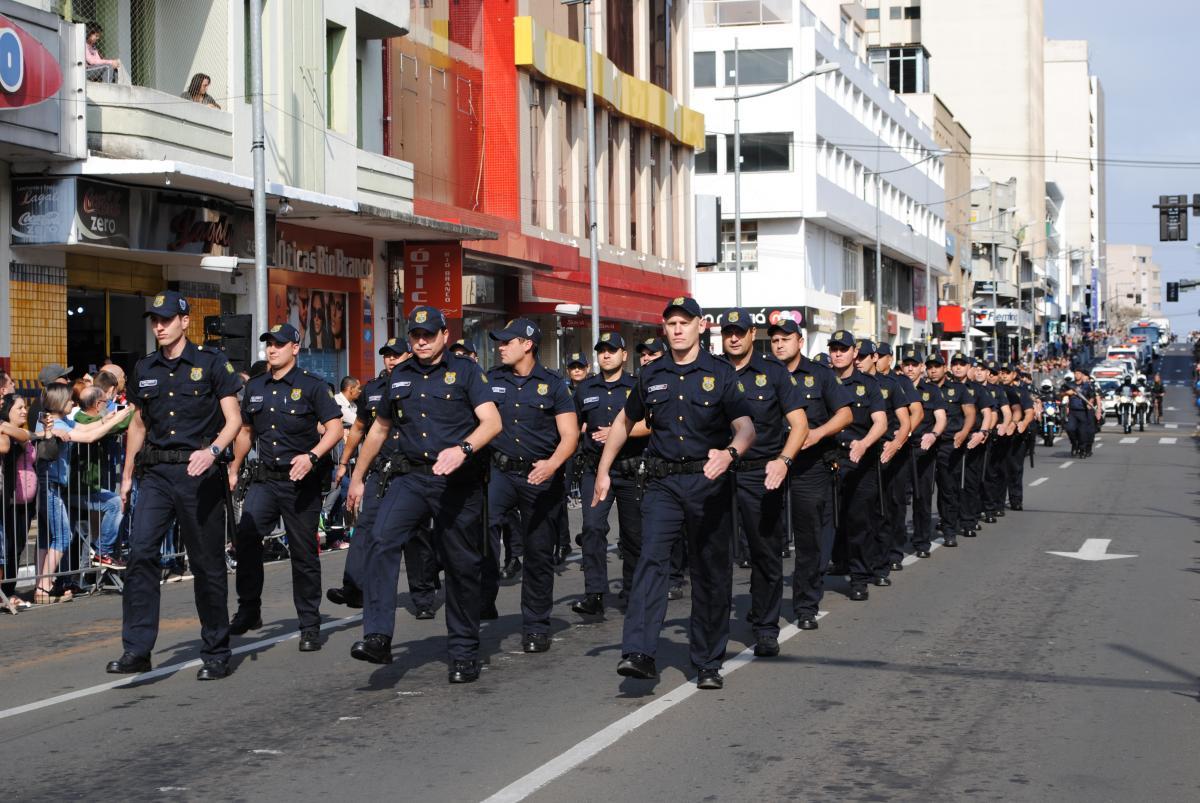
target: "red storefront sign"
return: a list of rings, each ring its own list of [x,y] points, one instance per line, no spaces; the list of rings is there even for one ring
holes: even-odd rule
[[[446,243],[413,243],[405,245],[404,260],[404,312],[406,317],[416,306],[430,306],[441,310],[448,320],[462,318],[462,248],[460,242]]]
[[[5,17],[0,16],[0,108],[12,109],[35,105],[55,96],[62,84],[62,70],[53,55],[31,35]]]
[[[946,334],[960,334],[964,332],[963,319],[963,307],[956,305],[939,306],[937,320],[942,323]]]
[[[560,318],[560,324],[563,329],[590,329],[591,325],[591,318],[584,316],[569,316]],[[602,332],[606,331],[613,332],[618,331],[620,327],[618,323],[614,321],[601,319],[599,326]]]

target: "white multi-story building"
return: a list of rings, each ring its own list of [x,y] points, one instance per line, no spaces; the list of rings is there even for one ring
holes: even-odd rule
[[[731,101],[738,65],[742,96],[780,87],[832,61],[838,68],[766,96],[741,100],[741,303],[766,322],[774,315],[798,315],[808,331],[808,352],[822,350],[830,332],[841,327],[899,344],[925,337],[929,296],[928,273],[945,274],[944,163],[933,133],[866,64],[860,3],[841,4],[830,26],[800,0],[713,1],[694,3],[692,16],[693,102],[706,119],[706,152],[696,155],[696,193],[721,196],[724,262],[711,268],[697,269],[695,294],[717,322],[723,310],[736,305],[735,251],[734,105]],[[881,291],[885,316],[877,316],[875,239],[882,243]]]
[[[1109,328],[1123,333],[1134,318],[1159,316],[1162,312],[1163,292],[1160,266],[1153,261],[1153,247],[1149,245],[1125,244],[1109,244],[1107,248],[1107,289],[1104,295],[1102,318]]]

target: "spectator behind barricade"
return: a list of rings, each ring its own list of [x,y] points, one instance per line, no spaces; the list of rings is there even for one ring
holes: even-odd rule
[[[182,98],[217,109],[222,107],[207,93],[212,81],[209,75],[202,73],[196,73],[192,77],[186,90],[180,94]]]
[[[0,371],[0,398],[7,396],[16,392],[16,384],[11,375],[4,371]]]
[[[74,501],[83,509],[101,511],[101,543],[107,535],[114,542],[120,523],[122,509],[119,494],[89,489],[85,483],[72,483],[71,456],[75,445],[93,443],[104,437],[118,424],[126,420],[132,411],[131,407],[88,424],[78,424],[66,415],[71,408],[71,386],[51,385],[43,393],[43,418],[38,421],[37,432],[53,431],[56,435],[62,433],[64,442],[55,451],[39,452],[38,459],[45,469],[45,488],[41,490],[42,512],[39,516],[38,573],[34,602],[40,604],[68,601],[72,598],[70,590],[55,594],[53,576],[73,539],[68,501]],[[93,396],[97,408],[103,396]]]
[[[124,82],[124,69],[119,59],[105,59],[100,52],[98,45],[104,29],[98,22],[93,21],[86,24],[85,55],[85,72],[87,80],[105,83],[113,83]]]
[[[119,471],[113,471],[113,450],[123,453],[122,437],[133,417],[122,408],[109,411],[107,394],[99,387],[90,387],[81,394],[81,410],[72,416],[77,424],[86,425],[103,422],[106,416],[115,413],[115,421],[108,433],[99,439],[99,443],[91,444],[76,451],[74,476],[80,479],[81,487],[79,493],[89,510],[100,510],[105,513],[101,521],[99,551],[99,564],[107,566],[119,566],[117,545],[122,517],[118,493],[120,477]],[[115,512],[113,516],[113,497],[117,497]]]
[[[341,390],[333,397],[341,409],[344,427],[348,429],[353,426],[356,416],[357,407],[355,403],[361,393],[361,382],[353,376],[346,376],[341,381]]]
[[[31,516],[36,498],[37,480],[34,461],[34,451],[28,428],[28,408],[25,400],[10,390],[0,397],[0,491],[0,562],[2,569],[0,588],[8,599],[2,609],[14,614],[30,605],[15,595],[16,580],[26,545]]]

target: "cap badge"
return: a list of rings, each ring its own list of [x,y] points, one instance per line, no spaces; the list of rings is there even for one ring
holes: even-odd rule
[[[397,339],[395,338],[389,338],[386,342],[387,347],[388,346],[392,346],[396,345]]]
[[[182,298],[178,299],[178,304],[181,311],[185,311],[187,307],[186,301]]]
[[[603,342],[609,342],[611,339],[611,333],[606,332],[602,334],[600,340]]]
[[[527,337],[532,337],[534,333],[534,328],[528,324],[525,328],[525,332]]]
[[[671,303],[674,306],[678,306],[684,304],[685,300],[685,297],[675,297]]]
[[[414,322],[420,324],[426,322],[427,318],[427,311],[422,309],[423,310],[417,310],[414,316]]]
[[[165,294],[159,294],[154,298],[153,307],[161,307],[165,305]]]
[[[270,330],[270,332],[274,333],[280,331],[282,327],[282,324],[277,324],[273,326],[272,326]]]
[[[727,317],[727,321],[731,323],[735,323],[739,321],[740,316],[739,312],[735,311],[729,313]]]

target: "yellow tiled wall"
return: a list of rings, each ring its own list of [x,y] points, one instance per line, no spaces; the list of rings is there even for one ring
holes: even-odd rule
[[[219,315],[221,311],[219,298],[199,298],[188,296],[187,299],[190,307],[189,324],[187,335],[188,339],[197,344],[203,344],[205,340],[204,323],[205,316]]]
[[[10,298],[12,347],[11,352],[12,375],[18,380],[36,380],[40,369],[50,363],[66,364],[67,334],[66,278],[64,268],[23,264],[14,264],[11,271]]]

